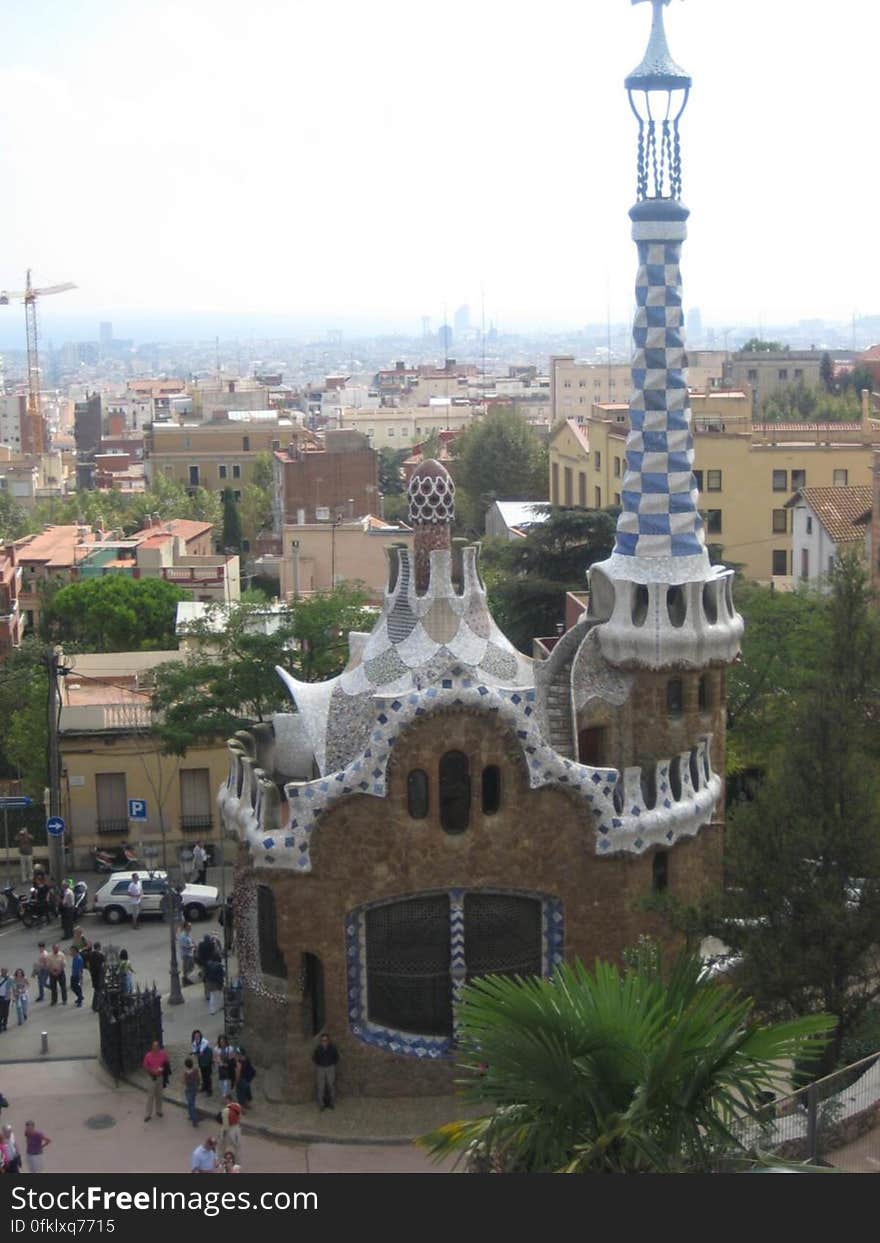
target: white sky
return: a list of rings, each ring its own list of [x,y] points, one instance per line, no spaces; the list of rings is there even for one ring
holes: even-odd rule
[[[20,288],[28,265],[41,285],[73,279],[80,288],[53,301],[67,313],[123,318],[124,310],[270,312],[328,319],[373,316],[416,332],[421,313],[440,319],[465,300],[478,320],[482,287],[488,315],[506,327],[586,323],[630,314],[636,258],[626,213],[634,197],[635,127],[621,83],[646,46],[652,7],[620,0],[455,0],[419,5],[405,0],[5,0],[0,47],[0,287]],[[877,157],[876,50],[880,42],[880,6],[862,0],[674,0],[665,13],[671,51],[696,80],[683,125],[684,198],[692,213],[684,267],[687,306],[699,305],[706,322],[837,317],[880,310],[876,281]],[[52,305],[44,301],[44,330],[51,335]]]

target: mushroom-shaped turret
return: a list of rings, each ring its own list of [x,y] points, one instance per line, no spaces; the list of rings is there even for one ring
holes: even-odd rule
[[[415,590],[421,595],[428,591],[430,578],[430,552],[437,550],[449,550],[451,541],[451,529],[455,514],[454,498],[455,484],[447,469],[434,458],[421,463],[413,472],[408,487],[409,519],[414,529]]]

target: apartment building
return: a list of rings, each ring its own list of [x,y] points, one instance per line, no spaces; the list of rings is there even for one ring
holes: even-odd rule
[[[286,524],[284,528],[280,578],[281,596],[287,599],[322,591],[344,582],[363,584],[372,599],[378,602],[383,598],[388,578],[388,563],[385,551],[393,546],[412,547],[413,531],[407,527],[387,523],[372,515],[351,521],[298,524]]]
[[[275,452],[291,444],[298,448],[319,445],[317,437],[289,418],[280,416],[273,412],[236,412],[221,419],[193,425],[176,422],[155,422],[144,432],[144,464],[148,484],[162,474],[188,488],[203,487],[219,493],[230,487],[239,501],[244,488],[252,479],[254,464],[259,454]]]
[[[280,537],[284,524],[326,521],[341,517],[352,521],[379,508],[377,454],[364,434],[348,430],[328,430],[322,447],[304,447],[302,443],[292,443],[284,450],[274,452],[275,485],[273,503],[273,526],[275,535]]]
[[[757,418],[764,402],[782,389],[801,384],[815,386],[820,383],[820,371],[823,352],[818,350],[800,351],[785,350],[776,352],[737,352],[728,358],[724,366],[724,381],[731,386],[745,388],[751,393],[754,413]]]
[[[0,454],[0,492],[4,493],[26,510],[32,510],[40,501],[64,497],[67,489],[68,467],[60,451],[24,455],[11,453],[4,445]]]
[[[156,868],[164,863],[175,864],[181,847],[189,849],[196,840],[218,841],[215,796],[228,771],[228,753],[224,742],[189,748],[185,757],[164,755],[160,743],[151,735],[150,688],[154,671],[161,664],[183,658],[178,650],[168,651],[70,655],[66,661],[73,669],[63,680],[59,727],[63,816],[68,823],[74,868],[88,867],[94,847],[114,848],[125,842],[137,848],[139,855]],[[135,800],[144,818],[132,818],[131,800]]]
[[[404,449],[428,437],[432,432],[455,431],[467,428],[483,408],[472,404],[468,399],[460,402],[433,397],[426,406],[402,407],[383,407],[373,410],[346,409],[342,413],[342,427],[363,433],[374,449]]]
[[[560,418],[580,418],[588,414],[594,404],[628,403],[632,386],[631,363],[593,364],[576,362],[573,355],[553,355],[549,363],[549,397],[553,424]],[[722,386],[726,355],[724,351],[699,350],[688,353],[688,373],[690,386],[696,391],[708,391]]]
[[[791,510],[785,507],[793,492],[805,487],[840,488],[870,484],[874,449],[880,447],[880,419],[864,397],[861,422],[823,424],[753,423],[750,396],[745,392],[691,393],[695,451],[695,471],[708,542],[722,546],[724,563],[742,565],[747,576],[763,583],[793,575]],[[625,442],[629,424],[628,404],[598,404],[583,420],[565,419],[556,424],[550,443],[550,497],[554,504],[599,508],[619,504],[626,469]]]
[[[13,649],[19,646],[24,632],[24,619],[19,606],[19,599],[22,577],[21,567],[17,562],[15,546],[8,545],[0,549],[0,661],[5,660]]]

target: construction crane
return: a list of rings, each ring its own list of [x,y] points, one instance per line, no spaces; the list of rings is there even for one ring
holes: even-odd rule
[[[41,376],[39,363],[38,342],[37,299],[47,295],[60,293],[75,289],[76,285],[70,282],[42,288],[32,287],[31,270],[27,269],[26,286],[24,291],[0,291],[0,305],[7,305],[13,300],[24,301],[26,326],[28,384],[27,426],[22,428],[22,452],[39,454],[47,448],[40,400]]]

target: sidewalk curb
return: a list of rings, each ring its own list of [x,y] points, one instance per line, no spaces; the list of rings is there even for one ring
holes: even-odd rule
[[[413,1146],[415,1137],[390,1136],[386,1137],[334,1136],[307,1131],[282,1131],[272,1127],[246,1122],[243,1118],[240,1124],[242,1132],[284,1142],[308,1144],[329,1144],[363,1146]],[[118,1082],[122,1082],[146,1094],[146,1087],[138,1080],[121,1075]],[[181,1101],[172,1096],[164,1096],[164,1102],[175,1106],[183,1110],[187,1108],[185,1101]],[[217,1111],[209,1112],[198,1106],[199,1119],[213,1121]]]

